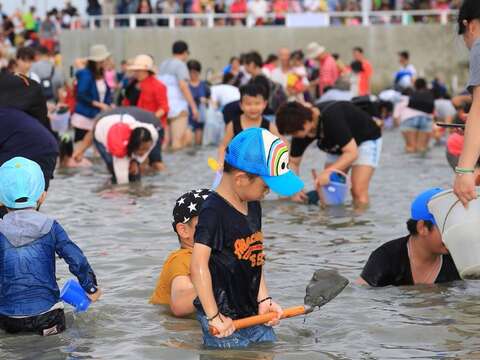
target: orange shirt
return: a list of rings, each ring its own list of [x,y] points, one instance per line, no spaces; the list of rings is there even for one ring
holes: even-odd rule
[[[373,70],[372,66],[367,60],[363,60],[362,62],[362,66],[363,70],[359,75],[359,96],[363,96],[371,94],[370,93],[370,84],[371,78],[373,74]]]
[[[170,304],[171,290],[171,286],[174,279],[179,276],[190,276],[190,265],[192,253],[192,249],[180,249],[171,253],[165,261],[163,267],[161,274],[149,302],[152,304],[163,304],[168,305]]]

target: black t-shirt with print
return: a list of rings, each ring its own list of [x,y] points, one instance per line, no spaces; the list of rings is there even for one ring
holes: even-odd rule
[[[391,285],[395,286],[414,285],[411,270],[407,244],[409,235],[386,243],[375,250],[370,256],[360,276],[371,286],[378,287],[382,287]],[[449,282],[461,279],[451,256],[452,255],[442,255],[442,267],[434,283],[442,283]]]
[[[213,290],[215,299],[221,313],[235,319],[258,314],[257,298],[262,274],[262,265],[264,264],[263,237],[261,230],[261,207],[259,202],[248,202],[248,215],[246,216],[238,211],[217,193],[212,193],[203,204],[199,215],[199,219],[195,234],[195,243],[206,245],[212,249],[209,262],[209,269],[211,273]],[[199,311],[204,311],[198,298],[193,303]]]
[[[294,157],[298,157],[302,156],[308,146],[315,140],[317,140],[317,146],[322,150],[328,153],[338,155],[342,153],[341,149],[353,139],[359,145],[364,142],[370,140],[375,140],[381,137],[381,130],[370,115],[353,104],[347,101],[330,101],[318,104],[321,114],[317,130],[316,138],[294,138],[292,139],[290,156]]]

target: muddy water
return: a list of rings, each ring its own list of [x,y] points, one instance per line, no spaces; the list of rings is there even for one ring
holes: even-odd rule
[[[206,159],[215,153],[214,149],[202,149],[195,153],[178,153],[165,156],[170,169],[167,173],[144,179],[141,185],[121,188],[105,185],[108,178],[101,163],[89,170],[59,173],[54,181],[44,211],[57,218],[87,255],[105,292],[103,299],[84,314],[76,315],[67,307],[68,330],[59,336],[47,338],[32,336],[0,336],[0,359],[309,359],[341,359],[480,358],[480,304],[480,283],[471,281],[444,286],[372,289],[350,286],[336,299],[308,317],[285,320],[277,329],[279,341],[274,345],[233,352],[211,351],[202,348],[199,327],[195,319],[175,319],[164,310],[147,303],[164,259],[178,244],[169,222],[174,200],[184,191],[210,185],[214,175],[207,169]],[[352,281],[357,277],[370,252],[384,242],[406,234],[405,224],[411,199],[419,192],[428,186],[448,186],[452,178],[451,170],[447,167],[443,148],[434,148],[425,156],[407,156],[403,152],[400,134],[395,132],[385,134],[382,163],[372,182],[372,206],[367,212],[357,215],[350,206],[321,210],[317,207],[287,203],[270,196],[263,204],[267,259],[266,272],[271,295],[284,307],[303,303],[305,287],[313,273],[318,268],[337,269]],[[323,160],[316,148],[310,148],[303,166],[303,173],[309,174],[312,167],[321,167]],[[57,275],[60,284],[70,277],[65,266],[59,260]]]

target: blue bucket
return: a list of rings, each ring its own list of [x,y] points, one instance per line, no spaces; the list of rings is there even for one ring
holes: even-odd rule
[[[321,190],[323,195],[323,199],[326,205],[340,205],[344,204],[345,200],[348,190],[347,180],[345,176],[341,174],[336,172],[332,172],[330,176],[330,183],[322,187]]]
[[[73,279],[69,279],[65,284],[62,289],[60,293],[60,298],[65,302],[69,304],[74,307],[76,312],[85,312],[91,304],[91,301],[87,294],[81,286],[77,281]]]

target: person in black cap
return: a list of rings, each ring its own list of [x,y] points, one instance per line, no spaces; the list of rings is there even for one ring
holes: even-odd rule
[[[197,295],[190,278],[190,263],[196,226],[198,221],[198,215],[201,207],[211,192],[209,189],[200,189],[187,192],[177,199],[176,204],[173,210],[173,220],[172,225],[174,230],[177,234],[180,244],[180,248],[170,254],[164,263],[162,271],[150,300],[150,304],[156,304],[169,305],[172,313],[176,316],[185,316],[195,312],[193,302]]]

